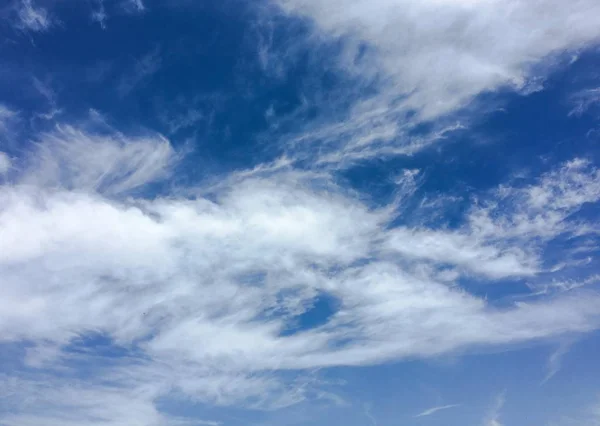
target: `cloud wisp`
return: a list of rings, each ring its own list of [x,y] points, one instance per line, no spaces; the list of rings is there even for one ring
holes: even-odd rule
[[[504,406],[506,401],[505,392],[502,392],[496,397],[493,405],[486,417],[484,421],[483,426],[503,426],[503,424],[500,420],[501,411]]]
[[[17,7],[18,8],[17,12],[18,20],[17,26],[22,29],[37,32],[47,31],[52,25],[52,20],[47,10],[46,9],[35,5],[32,0],[21,0]]]
[[[452,404],[448,405],[445,405],[433,407],[426,410],[414,416],[416,418],[429,416],[441,411],[453,408],[459,407],[461,405],[459,404]]]

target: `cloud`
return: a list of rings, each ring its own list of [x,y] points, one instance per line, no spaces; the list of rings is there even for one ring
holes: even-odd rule
[[[41,7],[37,7],[31,0],[21,0],[18,9],[19,26],[24,29],[37,32],[46,31],[52,26],[52,21],[47,10]]]
[[[371,408],[372,408],[370,404],[365,404],[364,407],[364,413],[365,415],[369,420],[372,426],[377,426],[377,420],[373,414],[372,415]]]
[[[542,382],[542,384],[546,383],[556,375],[560,370],[562,366],[562,361],[564,357],[570,350],[573,342],[568,341],[560,344],[556,350],[552,353],[548,359],[547,366],[547,372]]]
[[[479,274],[486,283],[500,276],[513,276],[518,269],[543,255],[535,236],[552,234],[547,225],[569,230],[568,219],[548,223],[522,239],[504,233],[504,220],[530,221],[523,211],[533,210],[556,181],[562,182],[549,207],[564,215],[596,199],[594,168],[577,160],[541,177],[535,185],[518,188],[504,187],[490,193],[490,200],[503,194],[530,200],[513,210],[503,210],[494,229],[468,219],[493,208],[475,204],[461,229],[389,227],[396,218],[396,207],[414,196],[414,190],[401,191],[391,207],[375,208],[339,186],[325,173],[266,167],[225,177],[218,185],[200,186],[162,196],[144,197],[144,187],[173,173],[178,154],[162,136],[129,137],[110,129],[100,132],[62,124],[40,136],[12,181],[0,185],[0,273],[3,278],[3,297],[0,303],[0,337],[5,345],[28,345],[21,362],[41,373],[31,378],[17,372],[2,379],[27,393],[29,387],[53,387],[61,369],[78,371],[78,365],[93,365],[93,378],[75,383],[43,397],[39,413],[26,406],[2,415],[5,424],[32,424],[43,418],[62,424],[88,423],[91,416],[105,418],[105,424],[118,424],[121,404],[112,407],[106,397],[131,401],[137,408],[126,424],[170,424],[156,408],[155,399],[180,395],[205,403],[273,408],[294,404],[319,392],[319,383],[306,382],[303,371],[332,366],[367,365],[410,357],[428,357],[481,346],[506,345],[594,330],[600,326],[597,294],[580,290],[499,308],[461,288],[456,281],[463,274]],[[324,294],[337,303],[326,324],[288,334],[286,330]],[[92,343],[75,353],[71,348],[94,335],[104,336],[110,346],[127,354],[117,362],[103,360]],[[72,399],[69,388],[87,396],[79,401],[100,401],[102,407],[84,405],[56,417]],[[460,272],[439,282],[437,276],[451,264]],[[399,179],[414,179],[414,172],[401,173]],[[536,268],[521,273],[536,274]]]
[[[580,116],[599,103],[600,103],[600,88],[593,88],[580,91],[570,96],[570,101],[573,106],[573,108],[569,114],[570,115]]]
[[[197,109],[191,108],[181,115],[166,116],[166,114],[161,117],[161,121],[163,121],[168,128],[169,134],[175,134],[182,130],[187,129],[191,127],[195,127],[196,125],[204,120],[207,120],[207,117],[201,110]]]
[[[444,410],[461,406],[458,404],[452,404],[450,405],[446,405],[433,407],[424,411],[420,413],[415,416],[416,418],[421,417],[429,416],[443,410]]]
[[[478,95],[507,89],[526,94],[538,89],[548,70],[564,62],[564,56],[593,45],[600,38],[600,31],[593,17],[600,13],[598,1],[586,0],[566,4],[559,0],[528,1],[388,0],[274,0],[286,16],[303,19],[312,31],[306,42],[317,45],[313,50],[330,67],[338,65],[338,72],[348,77],[348,83],[340,88],[340,96],[330,96],[322,101],[322,116],[329,117],[299,132],[298,137],[305,145],[310,142],[326,147],[334,145],[323,154],[348,161],[401,153],[410,153],[439,140],[445,129],[461,129],[477,114],[473,102]],[[417,136],[412,130],[423,121],[435,121],[432,134]],[[329,41],[342,46],[341,53],[336,54],[321,47]],[[318,96],[308,101],[320,104]]]
[[[133,8],[138,12],[143,12],[146,8],[144,4],[143,0],[128,0],[129,5]]]
[[[497,396],[493,405],[486,417],[486,419],[483,424],[483,426],[503,426],[500,420],[500,413],[504,405],[506,400],[504,391]]]
[[[160,49],[156,48],[143,56],[136,61],[131,71],[122,76],[117,86],[117,93],[122,97],[127,95],[135,88],[147,81],[160,69],[162,62],[160,54]]]
[[[2,152],[0,152],[0,176],[7,174],[11,167],[11,162],[10,158],[6,153]]]
[[[576,222],[565,220],[583,206],[600,200],[600,171],[584,158],[575,158],[542,176],[536,184],[522,187],[501,187],[497,192],[497,198],[483,208],[474,210],[470,217],[471,226],[482,236],[502,235],[514,238],[537,238],[548,240],[564,233],[578,234],[585,233],[585,228]]]
[[[497,278],[534,275],[538,271],[537,259],[526,254],[521,248],[511,247],[502,248],[497,245],[483,243],[476,235],[470,235],[460,232],[448,232],[436,230],[417,230],[402,228],[397,228],[389,234],[388,244],[391,250],[401,253],[406,257],[431,261],[438,264],[445,264],[458,266],[477,274],[481,274],[491,278]]]
[[[583,425],[596,426],[600,425],[600,399],[596,396],[592,398],[594,402],[588,403],[572,415],[562,417],[558,419],[554,419],[547,424],[550,426],[581,426]]]
[[[93,22],[98,22],[99,24],[102,29],[106,29],[106,22],[108,18],[108,16],[105,9],[104,0],[97,0],[96,5],[97,3],[97,9],[91,11],[91,18]]]
[[[103,193],[115,195],[135,189],[168,176],[170,167],[177,157],[169,142],[161,136],[130,138],[126,138],[117,133],[108,134],[88,133],[68,125],[56,127],[54,131],[44,133],[39,135],[34,149],[27,161],[21,178],[23,183],[57,189],[97,191]]]
[[[19,124],[21,120],[19,112],[8,107],[0,102],[0,145],[3,150],[10,150],[7,148],[14,146],[16,136],[19,132]],[[4,158],[4,164],[7,165],[6,160],[9,158]]]
[[[333,37],[347,37],[351,40],[364,41],[372,47],[374,61],[351,66],[351,70],[368,75],[379,74],[390,83],[395,90],[394,94],[407,96],[402,104],[417,109],[425,117],[433,117],[453,110],[480,93],[508,84],[521,89],[528,79],[531,66],[548,55],[570,49],[578,49],[596,40],[600,34],[591,14],[600,10],[595,1],[582,1],[567,5],[559,1],[551,0],[535,3],[512,0],[508,3],[493,0],[468,2],[430,0],[423,2],[408,0],[349,1],[343,0],[324,2],[317,0],[281,0],[277,1],[285,11],[312,19],[320,30]],[[562,31],[551,31],[558,25]]]
[[[12,120],[17,116],[17,112],[2,104],[0,104],[0,132],[5,133],[8,129],[8,127]]]
[[[569,220],[571,216],[587,204],[596,203],[600,200],[600,171],[585,160],[576,158],[561,165],[541,176],[533,183],[523,186],[502,186],[481,197],[467,213],[466,222],[457,230],[397,227],[388,232],[385,247],[389,250],[410,258],[429,262],[433,265],[455,266],[455,272],[484,276],[490,279],[513,277],[532,277],[543,271],[544,260],[541,249],[561,235],[582,236],[595,234],[594,225],[581,219]],[[595,276],[579,281],[563,284],[562,289],[570,288],[595,282]],[[562,287],[560,282],[550,283],[545,282],[546,286]],[[576,246],[581,250],[587,250],[582,246]]]
[[[62,113],[62,109],[58,108],[57,101],[57,94],[48,82],[44,82],[34,77],[33,80],[33,87],[39,92],[40,96],[44,98],[47,102],[48,106],[48,112],[44,113],[39,113],[35,116],[46,120],[51,120],[58,114]]]
[[[91,425],[118,425],[179,426],[205,424],[210,425],[217,425],[218,423],[178,418],[165,415],[159,412],[154,405],[153,401],[157,391],[149,384],[132,389],[97,384],[93,388],[85,381],[67,377],[60,378],[48,377],[47,381],[37,379],[0,376],[2,387],[0,394],[3,400],[18,408],[17,412],[5,412],[2,416],[2,424],[9,426],[24,426],[44,424],[49,426],[60,425],[76,426],[83,423]]]
[[[588,289],[597,277],[555,278],[554,272],[577,266],[555,264],[552,259],[569,257],[571,249],[590,251],[577,241],[567,248],[551,244],[561,237],[589,237],[597,234],[594,224],[574,215],[587,205],[600,202],[600,172],[592,162],[576,157],[523,184],[514,180],[469,200],[471,205],[456,226],[438,223],[446,203],[420,199],[418,170],[399,171],[394,201],[378,207],[341,185],[334,171],[362,159],[412,153],[465,127],[457,113],[481,93],[507,87],[523,92],[545,71],[535,68],[552,55],[586,46],[599,35],[593,12],[600,12],[595,2],[584,0],[567,5],[551,0],[535,3],[486,1],[335,1],[291,0],[278,2],[290,15],[309,17],[315,33],[340,40],[345,48],[335,64],[347,70],[347,80],[357,82],[343,102],[331,105],[332,114],[286,139],[285,155],[273,162],[176,189],[166,180],[186,172],[171,141],[159,134],[127,135],[106,126],[62,124],[34,135],[16,158],[0,152],[0,175],[10,171],[10,180],[0,180],[0,272],[3,295],[0,301],[0,344],[14,349],[16,368],[0,377],[0,388],[11,409],[0,413],[0,423],[8,425],[52,424],[145,425],[199,424],[170,416],[160,407],[167,399],[275,410],[323,394],[320,381],[308,378],[306,372],[328,367],[359,366],[568,337],[600,328],[599,295]],[[533,290],[553,288],[524,302],[493,304],[472,287],[527,278]],[[160,48],[141,57],[116,85],[119,96],[126,96],[153,76],[161,67]],[[163,115],[172,135],[199,122],[205,113],[193,108],[179,116]],[[302,316],[311,312],[322,297],[332,301],[331,314],[319,325],[298,327]],[[277,59],[273,39],[261,44],[262,66],[286,69]],[[418,205],[419,226],[402,222],[399,212],[406,204]],[[501,394],[486,419],[486,426],[500,426]],[[418,137],[413,131],[418,123],[439,118],[432,131]],[[27,18],[41,29],[48,13],[24,1],[38,18]],[[54,107],[55,93],[35,79],[38,90]],[[458,405],[432,407],[414,417],[425,417]],[[103,26],[106,19],[103,1],[93,16]],[[560,353],[549,360],[549,375],[560,367]],[[0,106],[0,127],[15,113]],[[128,5],[142,11],[145,4],[134,0]],[[305,169],[293,165],[308,159]],[[368,406],[364,413],[375,423]],[[120,353],[113,358],[102,351]]]

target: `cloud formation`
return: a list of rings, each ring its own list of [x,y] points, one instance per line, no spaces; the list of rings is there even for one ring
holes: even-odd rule
[[[503,211],[491,228],[484,219],[494,210],[488,205],[472,207],[463,227],[453,231],[431,228],[388,227],[395,218],[395,208],[372,208],[321,173],[284,170],[234,175],[217,186],[195,188],[197,196],[131,197],[130,193],[169,175],[176,153],[163,137],[127,137],[116,132],[102,134],[64,125],[38,137],[37,146],[13,180],[0,186],[0,230],[0,266],[4,296],[0,304],[0,338],[7,345],[30,343],[22,362],[32,368],[72,367],[74,355],[84,363],[100,355],[72,352],[78,341],[98,334],[128,355],[97,370],[98,377],[73,384],[94,401],[107,385],[106,398],[114,398],[114,389],[140,395],[141,424],[164,424],[152,401],[176,390],[198,401],[261,407],[281,407],[304,399],[312,387],[283,378],[304,370],[341,365],[368,365],[403,357],[430,356],[487,345],[504,345],[596,329],[600,324],[598,294],[582,291],[499,308],[453,284],[461,277],[475,274],[487,281],[507,276],[536,274],[542,257],[538,237],[548,238],[576,225],[585,233],[582,222],[570,224],[568,213],[597,198],[597,169],[577,159],[541,177],[537,184],[521,188],[504,187],[490,194],[501,206],[502,196],[524,199],[515,210]],[[336,309],[325,324],[288,333],[290,327],[322,294],[336,301]],[[48,379],[19,376],[2,379],[25,392],[55,378],[50,371]],[[529,221],[544,214],[536,210],[549,191],[555,196],[545,211],[558,214],[533,227]],[[91,421],[98,404],[74,407],[80,420],[59,419],[64,422]],[[51,412],[70,398],[62,391],[41,399]],[[21,414],[4,415],[3,423],[26,424],[31,414],[24,407]],[[531,230],[518,237],[506,232],[504,221]]]
[[[52,25],[52,21],[47,10],[34,4],[32,0],[21,0],[18,6],[18,12],[17,12],[19,20],[18,26],[23,29],[38,32],[48,30]]]
[[[600,15],[598,2],[519,1],[397,0],[356,1],[278,0],[277,5],[289,15],[309,20],[313,37],[303,43],[339,41],[343,51],[332,61],[355,86],[343,85],[347,98],[331,105],[331,113],[277,141],[285,154],[275,162],[219,175],[219,179],[177,187],[168,179],[178,176],[183,153],[161,134],[124,134],[113,128],[58,122],[54,113],[45,117],[52,126],[35,131],[16,156],[0,152],[0,347],[14,355],[15,368],[0,376],[0,395],[12,408],[0,414],[0,423],[8,425],[186,425],[200,422],[168,415],[160,405],[170,398],[215,405],[276,409],[321,396],[322,383],[305,373],[328,367],[357,366],[499,348],[591,332],[600,328],[600,296],[589,288],[599,277],[577,267],[597,249],[597,226],[581,211],[600,202],[600,172],[592,160],[573,157],[524,182],[515,178],[463,202],[470,204],[454,226],[439,221],[446,208],[445,200],[434,200],[434,210],[419,192],[419,170],[398,170],[392,202],[378,205],[345,186],[336,172],[360,160],[410,154],[465,127],[460,113],[480,94],[510,88],[524,94],[537,88],[551,62],[595,42],[600,34],[595,17]],[[158,72],[163,63],[158,48],[143,56],[117,82],[117,93],[122,100]],[[23,27],[40,32],[52,26],[47,11],[23,0],[19,14]],[[173,136],[206,118],[200,109],[176,116],[164,111],[164,123]],[[521,285],[526,296],[488,300],[482,287]],[[264,72],[276,62],[279,75],[284,68],[266,43],[259,48]],[[316,325],[301,321],[325,301],[329,310]],[[500,426],[501,395],[485,420],[485,426]],[[418,224],[404,222],[399,212],[407,205],[417,206]],[[17,114],[0,105],[0,132]],[[107,16],[101,0],[93,17],[103,26]],[[415,417],[425,417],[457,405],[428,408]],[[53,93],[38,83],[37,90],[55,107]],[[145,4],[136,0],[119,4],[142,12]],[[433,120],[432,130],[419,135],[415,126]],[[583,110],[596,102],[585,94],[576,108]],[[560,367],[560,351],[549,364],[551,375]],[[219,424],[207,417],[201,424]]]
[[[286,15],[307,20],[312,26],[315,40],[337,40],[345,47],[336,59],[339,69],[350,76],[352,83],[342,89],[341,105],[350,105],[348,111],[299,136],[304,143],[310,141],[335,145],[322,162],[333,156],[334,161],[371,158],[392,153],[410,153],[437,140],[447,131],[458,128],[472,117],[456,114],[465,110],[478,95],[509,89],[525,94],[542,88],[544,79],[549,70],[576,57],[578,52],[599,41],[600,31],[594,18],[600,13],[598,2],[587,0],[565,3],[559,0],[528,1],[400,0],[275,0]],[[410,131],[419,123],[436,120],[439,133],[417,137]],[[329,99],[326,110],[331,110],[335,99]]]
[[[129,191],[168,176],[172,163],[176,161],[177,157],[168,140],[160,136],[153,137],[127,138],[117,133],[90,135],[69,125],[59,126],[53,131],[39,135],[33,150],[22,166],[25,170],[22,175],[23,184],[61,189],[90,191],[115,195]]]

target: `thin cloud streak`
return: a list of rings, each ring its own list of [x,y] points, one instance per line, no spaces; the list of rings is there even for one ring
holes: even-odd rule
[[[561,343],[556,350],[552,353],[548,359],[547,366],[547,372],[542,382],[542,385],[546,383],[554,377],[560,370],[562,366],[562,362],[564,357],[568,353],[574,343],[570,341]]]
[[[422,412],[414,416],[416,418],[429,416],[438,412],[452,408],[458,407],[461,405],[459,404],[449,404],[451,405],[446,405],[433,407]]]

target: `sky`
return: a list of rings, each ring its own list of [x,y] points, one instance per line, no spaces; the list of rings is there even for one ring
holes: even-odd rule
[[[600,2],[594,0],[16,0],[0,3],[0,426],[331,426],[600,426],[600,108]]]

